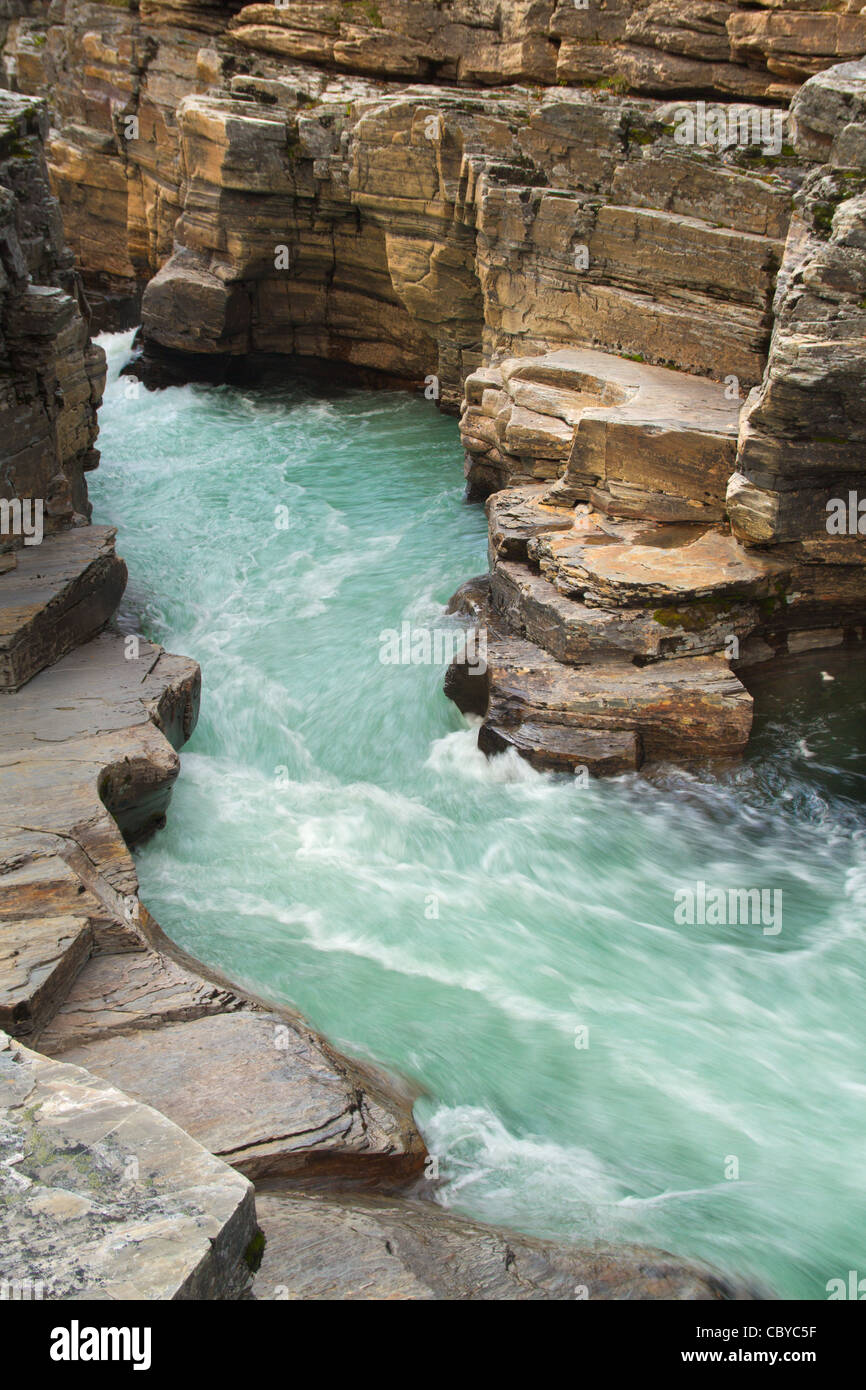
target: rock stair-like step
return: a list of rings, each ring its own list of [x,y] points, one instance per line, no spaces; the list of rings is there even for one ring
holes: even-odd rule
[[[572,665],[584,665],[591,662],[630,663],[637,657],[647,660],[659,659],[662,642],[670,638],[671,633],[643,612],[591,608],[562,594],[549,580],[516,563],[498,562],[492,572],[490,591],[492,606],[512,632],[539,645],[560,661]]]
[[[52,1055],[62,1040],[62,1059],[87,1067],[134,1097],[160,1110],[216,1155],[249,1176],[348,1177],[374,1176],[397,1183],[416,1176],[423,1165],[424,1149],[411,1122],[408,1100],[402,1113],[378,1098],[375,1084],[344,1061],[301,1021],[285,1012],[259,1010],[236,996],[232,1007],[220,1000],[198,1017],[186,1018],[160,1013],[159,980],[152,976],[148,1005],[154,1016],[145,1020],[141,1000],[135,1001],[140,1026],[118,1016],[119,994],[114,995],[112,1021],[96,1009],[90,1020],[85,1000],[76,1000],[76,1019],[57,1018],[56,1026],[41,1036],[39,1047]],[[187,975],[201,993],[206,981]],[[173,963],[162,961],[162,969],[181,973]]]
[[[115,529],[88,525],[45,537],[39,546],[25,546],[14,553],[15,566],[0,577],[0,691],[17,691],[38,673],[99,632],[113,615],[124,591],[127,575],[126,565],[114,552]]]
[[[528,542],[536,536],[556,531],[571,531],[575,524],[575,511],[568,505],[556,505],[547,499],[548,489],[545,484],[528,484],[500,490],[489,497],[486,506],[489,528],[489,545],[491,566],[497,558],[506,561],[526,562]]]
[[[547,727],[551,728],[551,743],[563,752],[562,729],[638,735],[645,760],[738,756],[746,746],[752,723],[752,698],[721,656],[696,656],[672,659],[643,666],[626,663],[603,662],[577,667],[558,662],[550,653],[524,638],[496,636],[489,642],[485,669],[470,669],[457,658],[446,677],[446,692],[464,712],[483,714],[478,745],[492,750],[498,738],[521,751],[520,727],[530,726],[529,740],[537,750],[542,745]],[[575,758],[575,767],[587,762],[587,758]]]
[[[752,721],[752,699],[722,657],[704,656],[675,659],[645,667],[606,664],[577,668],[563,665],[532,644],[519,641],[494,645],[488,656],[489,697],[486,724],[507,729],[526,722],[640,733],[646,759],[739,755],[747,743]]]
[[[39,1049],[49,1055],[58,1056],[72,1049],[89,1047],[94,1041],[137,1029],[155,1029],[164,1023],[181,1022],[240,1005],[237,997],[146,948],[145,943],[138,939],[135,950],[110,951],[94,954],[80,971],[54,1012],[51,1020],[37,1035]],[[92,1066],[82,1051],[76,1057],[82,1066]]]
[[[500,753],[512,748],[538,770],[573,772],[584,770],[591,776],[607,776],[638,770],[643,760],[642,742],[639,734],[633,731],[621,732],[548,723],[541,726],[529,721],[507,728],[488,719],[479,732],[478,746],[485,753]]]
[[[466,381],[466,404],[461,420],[461,438],[467,451],[469,486],[487,491],[547,479],[553,484],[545,500],[562,508],[584,500],[610,515],[662,521],[720,521],[724,515],[726,488],[734,467],[741,400],[722,383],[588,349],[567,349],[532,358],[515,358],[473,374]]]
[[[584,602],[609,607],[634,607],[652,605],[683,605],[710,598],[720,602],[729,599],[761,599],[782,593],[790,574],[785,562],[745,549],[728,531],[659,525],[645,530],[637,539],[619,540],[614,536],[585,535],[562,532],[536,535],[528,544],[528,557],[561,593]]]
[[[491,572],[490,593],[491,606],[512,632],[535,643],[566,664],[650,662],[722,651],[729,637],[743,634],[755,627],[760,615],[756,604],[733,597],[726,599],[667,601],[643,607],[585,602],[579,597],[567,597],[550,579],[521,564],[499,561]]]
[[[18,1038],[30,1035],[54,1014],[92,950],[92,932],[87,917],[53,916],[14,921],[0,920],[0,1027]]]

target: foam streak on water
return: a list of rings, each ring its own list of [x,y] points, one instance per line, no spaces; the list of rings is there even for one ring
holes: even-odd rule
[[[484,511],[464,504],[456,423],[406,395],[323,392],[295,384],[271,393],[193,386],[150,394],[119,377],[130,335],[104,338],[112,364],[102,424],[103,465],[91,479],[96,521],[116,523],[132,576],[122,623],[202,663],[205,698],[165,829],[138,854],[143,897],[180,944],[268,996],[288,1001],[343,1047],[411,1075],[427,1089],[416,1115],[449,1183],[442,1198],[457,1209],[543,1235],[643,1240],[763,1281],[782,1295],[824,1298],[828,1279],[866,1270],[864,1168],[864,925],[866,842],[863,668],[828,658],[804,669],[796,698],[789,678],[766,682],[762,721],[748,762],[734,772],[695,771],[580,785],[537,773],[511,755],[488,762],[476,751],[474,731],[441,693],[442,668],[381,664],[379,634],[385,628],[447,625],[443,605],[459,581],[486,568]],[[783,890],[783,930],[774,937],[753,926],[675,926],[673,892],[694,883]],[[275,507],[287,507],[288,530],[275,526]],[[588,1029],[588,1048],[575,1047],[576,1029]]]

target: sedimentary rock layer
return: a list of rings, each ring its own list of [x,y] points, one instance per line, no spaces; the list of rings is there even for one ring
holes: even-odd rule
[[[305,1299],[536,1300],[615,1300],[648,1299],[709,1301],[753,1298],[756,1292],[656,1250],[602,1246],[573,1250],[554,1243],[491,1229],[412,1199],[298,1193],[271,1184],[257,1193],[257,1208],[268,1238],[262,1263],[254,1281],[253,1296],[263,1300],[301,1297]]]
[[[75,522],[81,525],[90,516],[84,472],[96,466],[96,413],[104,383],[104,354],[88,340],[88,310],[71,254],[64,243],[59,207],[50,192],[43,145],[48,123],[47,109],[42,102],[0,91],[0,404],[4,425],[0,451],[0,553],[17,550]]]
[[[456,408],[467,373],[497,356],[579,343],[752,385],[760,378],[770,332],[769,305],[795,188],[809,165],[785,144],[785,105],[795,86],[759,72],[754,50],[745,64],[731,63],[725,18],[735,7],[713,5],[700,23],[663,16],[660,8],[622,4],[593,13],[536,3],[484,10],[395,4],[372,16],[364,6],[251,6],[221,24],[213,8],[142,6],[138,13],[111,6],[33,8],[7,32],[6,54],[22,90],[52,92],[56,127],[48,152],[68,231],[101,323],[136,321],[141,293],[145,340],[156,353],[183,353],[190,368],[225,373],[234,359],[271,354],[331,361],[415,383],[434,377],[439,401]],[[773,148],[727,149],[678,143],[674,107],[659,96],[705,92],[777,101],[766,113]],[[631,53],[634,91],[656,93],[655,100],[625,95],[628,84],[610,78]],[[710,60],[704,24],[717,31]]]

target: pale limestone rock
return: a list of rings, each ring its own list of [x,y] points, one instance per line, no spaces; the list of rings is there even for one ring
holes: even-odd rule
[[[0,1183],[3,1206],[0,1259],[4,1279],[42,1286],[43,1297],[62,1300],[237,1298],[250,1278],[245,1257],[257,1230],[252,1185],[241,1175],[219,1161],[170,1121],[81,1068],[48,1060],[0,1032]]]

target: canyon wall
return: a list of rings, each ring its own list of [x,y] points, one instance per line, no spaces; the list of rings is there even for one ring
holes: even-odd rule
[[[269,1179],[258,1213],[270,1240],[254,1296],[285,1287],[320,1297],[568,1297],[582,1283],[598,1298],[733,1298],[751,1293],[654,1251],[566,1249],[491,1232],[408,1198],[426,1157],[405,1091],[341,1056],[292,1014],[250,997],[171,946],[141,903],[129,844],[161,822],[199,704],[196,663],[107,628],[127,580],[110,528],[90,526],[87,493],[105,365],[89,329],[143,324],[140,373],[151,382],[325,363],[373,382],[411,384],[460,416],[470,494],[488,497],[490,572],[462,586],[452,606],[486,630],[486,661],[457,660],[446,687],[464,710],[482,716],[478,743],[490,753],[512,748],[541,768],[615,774],[660,759],[741,753],[751,730],[752,701],[742,677],[754,663],[866,637],[866,577],[858,497],[866,482],[866,19],[852,0],[825,5],[642,0],[419,3],[313,0],[246,6],[194,0],[3,0],[0,24],[6,91],[0,94],[0,361],[5,432],[0,449],[0,1029],[4,1138],[28,1183],[10,1189],[4,1269],[26,1282],[53,1277],[53,1296],[239,1297],[262,1253],[250,1180]],[[384,1189],[388,1196],[340,1192],[341,1182]],[[131,1137],[106,1144],[116,1120]]]
[[[580,746],[601,733],[620,739],[613,762],[743,748],[751,722],[751,700],[736,673],[757,660],[863,638],[863,559],[856,498],[866,479],[862,381],[866,332],[863,229],[866,17],[853,2],[736,4],[720,0],[415,4],[294,0],[254,6],[150,2],[73,6],[66,0],[11,0],[2,50],[9,85],[50,95],[54,121],[47,154],[69,237],[100,325],[143,324],[138,372],[152,384],[199,375],[222,379],[323,362],[372,382],[411,384],[460,416],[470,495],[491,495],[491,576],[456,602],[510,643],[505,659],[538,667],[532,691],[497,697],[489,671],[473,683],[457,665],[448,686],[465,708],[501,711],[481,739],[501,743],[501,727],[545,725],[534,744],[569,743],[552,762],[583,765]],[[832,530],[827,508],[855,497],[854,523]],[[632,715],[642,691],[651,711]]]
[[[682,4],[409,4],[295,3],[241,7],[204,4],[77,5],[30,0],[8,24],[4,52],[8,82],[25,92],[51,93],[55,127],[48,154],[67,229],[101,327],[138,321],[141,293],[146,337],[156,347],[212,357],[266,353],[339,361],[413,381],[436,375],[444,402],[456,408],[467,373],[494,355],[579,342],[753,385],[764,370],[774,278],[804,161],[793,157],[786,130],[770,155],[756,145],[708,155],[675,143],[667,97],[713,95],[765,103],[781,118],[799,82],[814,72],[866,50],[866,20],[849,4],[809,11],[799,4],[761,9],[703,0]]]
[[[50,190],[42,141],[49,124],[43,103],[4,92],[0,112],[0,402],[5,426],[0,457],[0,555],[22,547],[37,529],[48,533],[89,518],[85,472],[96,466],[97,409],[104,384],[104,354],[89,342],[89,313],[71,253],[64,242],[60,210]]]

